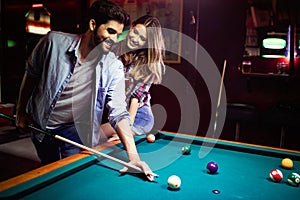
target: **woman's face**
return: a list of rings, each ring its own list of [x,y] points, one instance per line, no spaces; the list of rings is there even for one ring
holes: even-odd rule
[[[129,49],[134,50],[141,48],[147,43],[147,31],[146,27],[142,24],[137,24],[136,26],[132,27],[131,28],[128,34],[127,41],[127,45]]]

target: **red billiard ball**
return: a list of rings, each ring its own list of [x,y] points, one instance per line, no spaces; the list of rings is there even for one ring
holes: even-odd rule
[[[210,162],[208,163],[206,169],[207,167],[207,172],[211,174],[213,174],[217,172],[218,168],[218,164],[215,162]]]
[[[270,179],[274,182],[279,182],[283,179],[283,175],[282,172],[278,169],[274,169],[270,171],[269,175]]]
[[[148,134],[146,137],[147,141],[150,143],[156,142],[155,141],[155,135],[153,134]]]

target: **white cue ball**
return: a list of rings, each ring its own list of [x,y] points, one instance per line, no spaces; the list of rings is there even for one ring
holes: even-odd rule
[[[179,188],[181,184],[181,180],[178,176],[174,175],[171,175],[168,179],[168,187],[172,189],[177,189]]]

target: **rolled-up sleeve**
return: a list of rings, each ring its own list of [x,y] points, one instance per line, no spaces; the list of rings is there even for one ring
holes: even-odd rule
[[[139,102],[144,102],[146,101],[149,94],[149,90],[151,86],[151,84],[139,82],[136,86],[134,91],[132,92],[131,97],[134,98],[138,99]]]
[[[119,61],[113,62],[113,66],[111,66],[111,76],[113,77],[108,88],[107,95],[106,97],[107,103],[106,105],[109,111],[108,118],[112,127],[116,128],[117,124],[121,119],[126,118],[130,121],[130,116],[127,110],[126,98],[125,93],[125,83],[123,67],[122,63]]]

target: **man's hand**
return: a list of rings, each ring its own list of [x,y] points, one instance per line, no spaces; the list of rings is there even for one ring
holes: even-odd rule
[[[146,162],[142,161],[131,161],[130,163],[142,169],[142,170],[146,176],[148,180],[152,182],[153,180],[154,182],[154,177],[158,177],[158,175],[152,172],[152,171],[149,166],[148,166]],[[126,173],[127,172],[132,173],[136,173],[136,171],[132,169],[127,169],[129,168],[125,167],[119,171],[122,173]]]
[[[28,127],[28,125],[33,125],[33,122],[30,116],[26,114],[21,113],[17,113],[15,123],[16,127],[20,129],[27,129]]]

